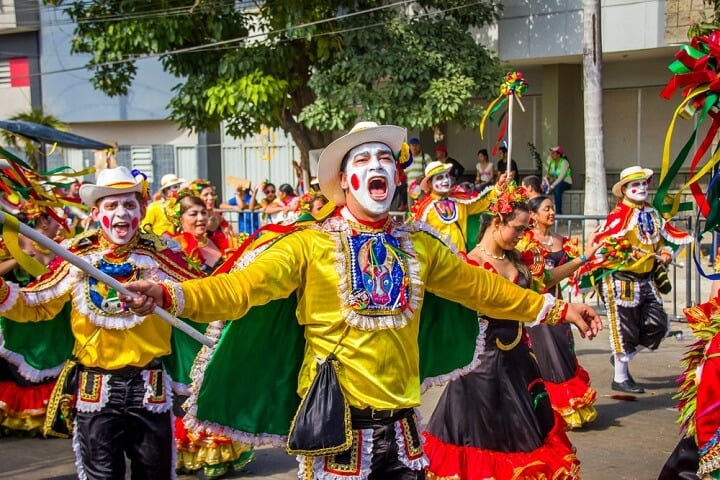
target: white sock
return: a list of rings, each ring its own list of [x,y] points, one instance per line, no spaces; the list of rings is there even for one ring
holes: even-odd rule
[[[614,381],[617,383],[621,383],[626,381],[629,379],[628,372],[628,362],[620,360],[617,355],[615,355],[614,374]]]

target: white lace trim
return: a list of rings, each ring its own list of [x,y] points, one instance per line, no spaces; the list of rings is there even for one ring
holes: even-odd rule
[[[19,285],[13,282],[5,282],[8,287],[8,293],[7,297],[4,302],[0,303],[0,314],[1,314],[9,310],[14,306],[18,299],[20,294],[20,289]]]
[[[82,460],[81,450],[78,430],[77,425],[77,418],[73,421],[72,444],[72,448],[75,455],[75,464],[78,475],[78,480],[87,480],[87,475],[84,469],[84,466]]]
[[[396,421],[394,426],[396,443],[398,447],[398,457],[401,463],[402,463],[409,468],[416,471],[423,470],[429,466],[429,460],[424,453],[419,457],[415,459],[410,459],[407,455],[407,450],[408,450],[405,438],[402,431],[403,427],[402,421]],[[418,429],[420,425],[419,417],[416,421]],[[418,430],[419,438],[424,439]],[[421,441],[421,446],[423,442]]]
[[[543,294],[544,300],[544,304],[539,313],[535,321],[525,324],[526,327],[531,327],[536,326],[542,323],[545,319],[550,310],[555,306],[556,298],[552,294],[548,293]]]
[[[694,240],[692,236],[688,234],[681,236],[683,237],[678,237],[673,235],[664,228],[662,228],[660,234],[666,239],[672,243],[678,245],[686,245],[694,242]]]
[[[170,377],[161,369],[153,369],[151,370],[144,370],[141,372],[144,383],[145,391],[143,402],[144,409],[154,413],[164,413],[170,411],[172,408],[172,403],[173,395],[171,386]],[[151,381],[151,373],[158,372],[162,377],[163,387],[165,398],[164,402],[160,403],[151,403],[150,399],[154,394],[153,387]]]
[[[405,225],[396,225],[391,233],[399,242],[399,248],[410,256],[406,260],[407,269],[405,273],[410,279],[408,304],[400,314],[388,315],[362,315],[348,306],[350,302],[350,267],[346,262],[345,250],[343,244],[343,236],[349,237],[351,228],[345,219],[334,217],[329,219],[323,224],[323,228],[334,238],[336,246],[335,251],[335,256],[340,279],[337,291],[341,301],[341,310],[346,322],[352,326],[361,330],[367,331],[402,328],[414,317],[414,313],[420,303],[420,294],[423,283],[420,278],[420,266],[415,257],[415,250],[409,234],[413,229]]]
[[[109,381],[111,376],[110,374],[91,374],[97,377],[100,383],[99,402],[89,402],[82,400],[82,397],[78,392],[77,397],[76,407],[79,412],[90,413],[101,411],[107,403],[110,397],[110,391],[111,389]]]
[[[20,354],[6,349],[3,344],[0,348],[0,357],[4,358],[10,363],[16,367],[21,376],[30,381],[37,383],[48,379],[57,377],[62,370],[65,362],[55,367],[40,370],[33,367],[25,361],[24,357]]]
[[[486,333],[488,326],[487,320],[478,318],[479,328],[478,334],[476,338],[476,343],[472,361],[464,367],[452,371],[445,374],[432,377],[428,377],[424,379],[421,385],[421,393],[423,393],[429,388],[433,386],[441,386],[462,376],[466,375],[476,369],[481,364],[480,355],[485,352]]]
[[[23,291],[22,293],[25,303],[29,306],[34,306],[41,305],[61,297],[67,295],[82,278],[84,274],[77,267],[71,266],[67,274],[64,278],[59,280],[51,286],[35,291]]]
[[[135,327],[144,321],[146,317],[141,317],[134,314],[113,316],[106,314],[102,314],[91,308],[88,303],[90,300],[86,296],[86,282],[82,281],[74,284],[73,301],[72,299],[74,310],[87,319],[94,325],[98,327],[115,330],[126,330]]]

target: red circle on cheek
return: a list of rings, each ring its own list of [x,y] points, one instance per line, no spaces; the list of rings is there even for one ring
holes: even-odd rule
[[[353,190],[358,190],[360,185],[360,183],[359,179],[356,174],[353,174],[351,177],[350,182],[351,180],[351,186]]]
[[[139,224],[139,219],[135,218],[134,218],[131,223],[132,229],[137,229],[137,228]]]
[[[109,217],[105,216],[104,215],[101,219],[102,225],[107,228],[110,228],[111,224]]]

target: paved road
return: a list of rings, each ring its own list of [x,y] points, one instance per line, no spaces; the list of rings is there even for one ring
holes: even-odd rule
[[[609,385],[613,369],[609,363],[609,344],[606,331],[593,341],[579,340],[577,349],[581,363],[589,372],[600,398],[597,403],[599,418],[592,426],[569,433],[582,463],[581,476],[586,480],[603,480],[611,478],[618,480],[653,480],[678,439],[677,415],[674,406],[675,379],[680,372],[680,358],[693,339],[686,324],[674,323],[672,328],[684,331],[684,339],[667,338],[658,351],[641,353],[632,364],[631,369],[636,381],[648,387],[648,393],[638,396],[636,401],[613,400]],[[0,438],[0,479],[22,479],[26,480],[59,479],[69,480],[76,478],[71,444],[68,440]],[[262,478],[278,480],[296,479],[294,459],[286,455],[283,450],[274,448],[257,449],[257,458],[243,473],[230,475],[226,478]],[[440,389],[432,389],[424,395],[421,412],[427,420],[440,393]],[[181,476],[182,480],[192,480],[194,476]]]

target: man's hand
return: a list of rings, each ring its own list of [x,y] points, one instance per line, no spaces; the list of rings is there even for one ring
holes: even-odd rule
[[[592,308],[585,304],[579,303],[570,303],[565,318],[565,322],[574,324],[579,330],[582,337],[590,339],[594,338],[603,327],[599,316]]]
[[[138,316],[146,316],[152,313],[157,305],[163,305],[164,295],[162,288],[159,284],[145,280],[140,280],[124,285],[131,291],[139,295],[135,297],[120,294],[119,298],[123,302]]]
[[[660,253],[659,258],[659,260],[662,264],[666,266],[670,264],[671,263],[673,259],[671,254],[665,250],[664,250]]]

